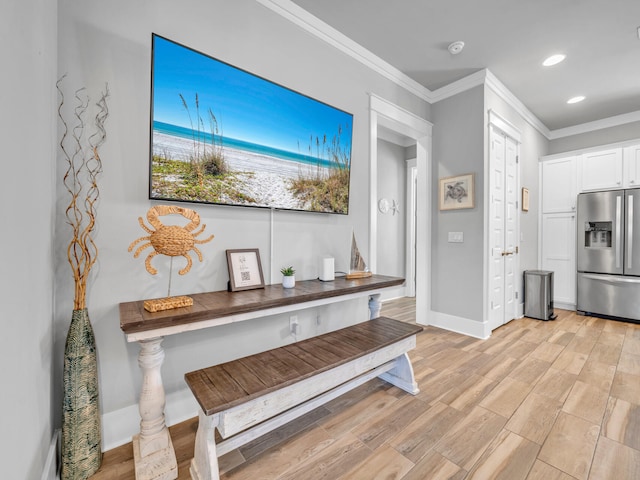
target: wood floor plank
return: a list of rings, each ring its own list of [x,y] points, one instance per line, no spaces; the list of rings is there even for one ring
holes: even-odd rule
[[[521,382],[510,377],[506,377],[490,392],[484,398],[480,400],[479,405],[492,411],[506,418],[510,418],[530,392],[533,387],[529,384]]]
[[[333,437],[338,438],[350,432],[366,421],[375,417],[399,400],[383,390],[376,390],[370,395],[358,402],[342,410],[337,411],[332,415],[326,417],[318,422],[320,426],[328,431]]]
[[[339,479],[344,480],[360,480],[364,479],[371,480],[398,480],[403,478],[415,465],[405,457],[389,446],[387,446],[378,450],[363,463]]]
[[[553,425],[557,416],[561,409],[563,403],[558,400],[532,393],[527,397],[509,420],[506,426],[506,428],[536,443],[542,445]]]
[[[572,388],[578,376],[551,368],[549,368],[547,372],[542,376],[534,388],[532,392],[541,395],[564,402]]]
[[[467,472],[437,452],[431,451],[416,464],[414,468],[409,471],[407,475],[404,476],[402,480],[462,480],[466,477]]]
[[[497,385],[496,381],[475,374],[470,376],[459,385],[455,387],[438,399],[441,402],[447,404],[460,411],[469,411],[474,407]]]
[[[434,449],[464,470],[469,470],[481,456],[495,436],[501,431],[506,422],[505,418],[482,407],[477,406],[472,411],[438,442]]]
[[[558,469],[547,464],[539,460],[536,460],[526,480],[575,480],[575,478]]]
[[[541,342],[531,353],[531,357],[536,358],[551,363],[553,363],[561,352],[564,350],[565,346],[563,345],[547,342]]]
[[[531,384],[535,384],[547,371],[550,367],[551,363],[531,357],[527,357],[511,372],[507,375],[513,378],[524,383]]]
[[[564,412],[560,412],[539,454],[539,459],[580,480],[586,480],[588,477],[600,429],[599,425],[595,425],[587,421]]]
[[[371,456],[371,451],[360,441],[354,436],[347,434],[334,442],[296,467],[289,470],[278,478],[282,480],[298,480],[302,479],[325,480],[336,480],[342,475],[361,463]],[[257,478],[263,479],[268,478],[261,475],[257,477],[253,476],[253,480]]]
[[[599,437],[598,444],[595,453],[591,473],[589,478],[595,480],[609,480],[636,479],[640,478],[640,451],[631,448],[604,437]]]
[[[564,349],[558,356],[551,366],[553,368],[564,371],[571,374],[579,375],[589,356],[585,354]]]
[[[617,442],[628,446],[640,451],[640,405],[636,404],[612,397],[610,396],[602,425],[602,434],[608,438]]]
[[[259,478],[278,478],[289,471],[297,468],[308,460],[313,458],[336,442],[325,430],[313,428],[308,429],[282,443],[278,447],[267,450],[264,454],[250,459],[221,476],[221,480],[255,480]]]
[[[497,381],[500,381],[508,375],[518,366],[520,362],[518,359],[499,354],[491,356],[494,357],[475,371],[475,373]]]
[[[508,430],[502,430],[468,474],[465,480],[525,480],[536,459],[540,446]]]
[[[612,384],[610,393],[612,397],[622,399],[634,403],[640,403],[640,376],[630,374],[618,371],[615,374]]]
[[[566,400],[562,409],[565,412],[577,416],[590,422],[599,425],[602,421],[609,397],[608,392],[601,390],[598,388],[580,381],[576,381],[569,395]]]
[[[439,440],[457,423],[464,417],[464,413],[440,402],[436,402],[406,428],[396,434],[388,443],[411,461],[417,463],[426,453],[430,451]]]
[[[600,363],[589,358],[578,376],[577,380],[583,381],[585,383],[593,385],[602,390],[608,391],[611,387],[616,370],[616,366]]]
[[[403,395],[399,400],[382,411],[363,422],[351,432],[358,437],[363,443],[372,450],[375,450],[395,435],[423,413],[426,408],[425,403],[412,396]]]
[[[640,376],[640,355],[634,355],[629,353],[621,352],[617,367],[617,371],[635,375]]]

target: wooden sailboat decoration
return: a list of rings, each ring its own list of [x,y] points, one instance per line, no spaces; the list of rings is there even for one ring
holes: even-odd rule
[[[373,272],[370,272],[363,258],[358,249],[355,237],[355,233],[352,233],[351,255],[349,272],[346,276],[346,279],[354,279],[371,277]]]

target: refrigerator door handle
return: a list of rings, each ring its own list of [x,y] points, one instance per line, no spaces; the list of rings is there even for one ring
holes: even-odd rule
[[[612,283],[640,284],[640,278],[629,277],[623,276],[603,275],[591,274],[580,274],[582,278]]]
[[[627,249],[628,267],[630,270],[633,266],[632,258],[633,250],[633,195],[628,195],[627,212],[628,212],[627,223]]]
[[[621,217],[621,196],[617,195],[616,198],[616,216],[615,249],[615,256],[616,268],[621,268],[621,244],[622,240]]]

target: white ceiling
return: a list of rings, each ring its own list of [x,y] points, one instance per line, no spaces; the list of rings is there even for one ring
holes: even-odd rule
[[[640,24],[640,0],[307,0],[292,0],[296,4],[422,85],[432,91],[481,70],[488,68],[550,131],[632,112],[640,112],[640,42],[638,31]],[[562,52],[568,56],[565,61],[553,67],[542,67],[541,63],[548,55]],[[457,55],[451,55],[446,48],[450,43],[459,40],[465,41],[464,51]],[[573,105],[566,104],[566,100],[577,95],[585,95],[587,100]]]

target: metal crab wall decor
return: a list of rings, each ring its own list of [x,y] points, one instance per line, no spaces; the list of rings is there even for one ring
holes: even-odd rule
[[[159,254],[170,256],[183,256],[187,261],[187,265],[179,271],[180,276],[185,274],[192,268],[192,260],[189,253],[193,249],[201,263],[203,261],[202,252],[194,245],[207,243],[213,239],[213,235],[201,241],[195,238],[205,231],[206,225],[204,224],[196,231],[200,223],[200,215],[192,209],[176,206],[157,205],[149,209],[146,216],[153,229],[148,228],[141,217],[139,217],[140,226],[151,235],[140,237],[129,245],[128,249],[130,253],[139,242],[148,241],[137,248],[134,253],[134,258],[138,257],[142,251],[149,247],[153,247],[154,251],[148,255],[145,261],[145,265],[148,272],[153,275],[157,274],[157,270],[151,264],[152,258]],[[186,226],[170,225],[164,225],[159,217],[171,214],[179,214],[191,221]]]

